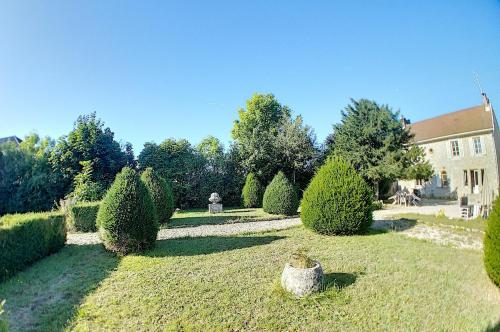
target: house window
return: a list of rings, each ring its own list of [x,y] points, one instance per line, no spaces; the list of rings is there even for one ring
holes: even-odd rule
[[[463,171],[463,176],[464,186],[468,186],[469,185],[468,180],[468,171],[466,170]]]
[[[460,153],[458,140],[454,140],[452,141],[451,142],[451,149],[452,155],[453,157],[457,157],[460,156]]]
[[[480,137],[477,137],[473,138],[473,150],[475,155],[479,155],[483,153],[482,144],[481,146],[481,141]]]
[[[443,187],[447,187],[449,186],[448,175],[447,177],[447,172],[443,170],[440,175],[441,175],[441,186]]]

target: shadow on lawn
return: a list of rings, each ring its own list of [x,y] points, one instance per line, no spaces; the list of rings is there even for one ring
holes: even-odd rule
[[[230,223],[245,222],[253,221],[253,218],[239,218],[235,216],[225,216],[221,214],[210,216],[192,217],[178,218],[172,219],[168,224],[167,228],[181,228],[197,226],[206,225],[218,225]]]
[[[338,272],[336,273],[328,273],[324,274],[324,282],[323,287],[325,290],[334,287],[340,289],[342,289],[346,287],[355,283],[357,279],[358,275],[359,274]]]
[[[98,287],[99,283],[103,280],[118,266],[119,260],[115,254],[106,251],[100,243],[95,245],[67,245],[58,252],[37,262],[30,267],[12,277],[0,286],[0,290],[3,298],[7,299],[6,306],[6,316],[9,322],[9,331],[29,331],[33,330],[62,331],[66,329],[72,318],[76,315],[79,305],[85,296]]]
[[[488,325],[488,327],[483,331],[488,332],[499,332],[500,330],[500,320],[495,323],[497,324],[492,325]]]
[[[376,220],[372,223],[371,227],[367,233],[367,235],[385,233],[390,231],[395,232],[399,232],[407,230],[413,228],[417,223],[417,219],[412,219],[402,218],[395,220]]]
[[[155,249],[154,249],[144,254],[147,256],[155,257],[172,256],[188,256],[203,255],[227,251],[262,245],[266,245],[278,240],[284,239],[284,236],[268,236],[240,237],[208,236],[206,237],[171,239],[157,241]]]

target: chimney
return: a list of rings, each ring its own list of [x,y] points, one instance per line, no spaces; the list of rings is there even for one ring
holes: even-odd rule
[[[403,129],[406,129],[409,124],[411,123],[409,119],[404,118],[404,116],[401,116],[400,120],[401,126],[402,124]]]
[[[481,94],[482,96],[483,102],[485,109],[486,112],[491,112],[491,104],[488,97],[487,97],[486,93],[482,92]]]

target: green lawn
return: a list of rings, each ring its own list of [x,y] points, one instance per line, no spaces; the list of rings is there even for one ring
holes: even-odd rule
[[[104,250],[100,245],[68,246],[0,285],[0,297],[7,299],[6,309],[12,331],[40,330],[45,331],[71,330],[84,331],[115,330],[133,331],[294,330],[327,331],[387,331],[482,331],[500,321],[500,292],[487,277],[482,264],[482,252],[456,249],[404,237],[396,233],[373,233],[368,235],[347,237],[330,237],[317,235],[300,227],[289,230],[239,236],[194,238],[158,241],[156,248],[142,255],[132,255],[119,259]],[[279,285],[280,274],[291,253],[298,247],[307,247],[311,256],[321,262],[326,274],[326,285],[324,291],[306,299],[297,299],[283,292]]]
[[[283,215],[275,215],[264,212],[261,208],[224,208],[223,213],[211,214],[205,209],[196,209],[180,211],[176,212],[166,227],[170,228],[175,227],[188,227],[204,225],[224,224],[231,223],[280,219],[287,218]]]

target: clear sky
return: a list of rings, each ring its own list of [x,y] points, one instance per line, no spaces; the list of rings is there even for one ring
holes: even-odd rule
[[[353,98],[367,98],[388,104],[414,121],[478,104],[482,101],[472,73],[476,71],[494,106],[500,107],[500,1],[494,1],[270,1],[126,1],[122,0],[68,1],[0,1],[0,136],[17,135],[22,137],[31,131],[56,138],[70,131],[77,116],[95,111],[115,133],[117,139],[132,142],[137,155],[146,141],[160,142],[169,137],[186,138],[195,143],[211,133],[227,144],[237,111],[254,92],[274,93],[281,102],[289,106],[314,128],[321,142],[331,130],[331,125],[339,121],[341,109]]]

